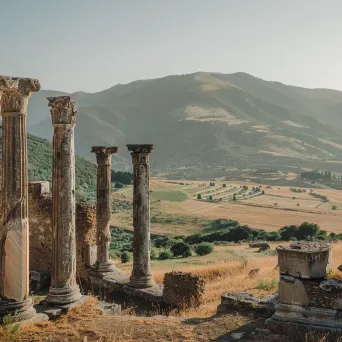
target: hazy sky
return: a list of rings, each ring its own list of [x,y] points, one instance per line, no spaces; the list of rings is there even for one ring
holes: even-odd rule
[[[171,74],[193,73],[200,70],[228,73],[243,71],[268,80],[275,80],[290,84],[308,87],[321,87],[342,89],[342,0],[336,0],[45,0],[0,0],[0,74],[39,78],[43,88],[73,92],[81,90],[92,92],[103,90],[119,83],[126,83],[139,79],[162,77]]]

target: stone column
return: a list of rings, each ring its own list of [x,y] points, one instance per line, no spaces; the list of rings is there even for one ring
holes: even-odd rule
[[[149,156],[153,148],[153,145],[127,145],[128,150],[131,151],[133,167],[133,224],[134,228],[133,245],[133,270],[130,279],[130,286],[138,288],[145,288],[152,287],[154,284],[151,268],[150,259],[150,210],[149,187]]]
[[[53,163],[52,186],[52,203],[53,207],[52,224],[53,235],[52,254],[53,264],[51,278],[51,284],[47,301],[51,305],[68,305],[76,302],[80,300],[82,296],[78,285],[76,281],[76,242],[75,219],[76,206],[75,199],[75,164],[74,141],[74,130],[77,112],[75,108],[75,103],[71,101],[69,96],[48,97],[54,131],[53,144]]]
[[[31,319],[36,313],[29,295],[29,236],[28,213],[28,173],[26,121],[28,101],[31,93],[41,90],[39,80],[23,78],[0,76],[0,97],[2,121],[2,221],[0,247],[0,318],[16,312],[18,320]]]
[[[95,266],[98,272],[110,272],[118,270],[113,262],[109,257],[109,250],[111,239],[110,229],[111,207],[111,164],[112,154],[118,152],[118,147],[93,146],[91,152],[96,153],[97,167],[97,208],[96,212],[97,224],[97,262]]]

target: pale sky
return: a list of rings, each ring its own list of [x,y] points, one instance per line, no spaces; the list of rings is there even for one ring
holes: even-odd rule
[[[118,83],[127,83],[138,79],[155,78],[173,74],[191,73],[198,71],[212,71],[226,73],[242,71],[267,80],[273,80],[300,86],[342,89],[342,0],[0,0],[0,75],[31,77],[40,79],[43,88],[70,92],[79,91],[96,92],[110,87]]]

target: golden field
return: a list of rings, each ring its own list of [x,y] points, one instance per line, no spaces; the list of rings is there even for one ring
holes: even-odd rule
[[[309,195],[310,189],[306,189],[306,193],[294,193],[287,187],[273,186],[269,188],[264,185],[261,189],[265,191],[265,195],[234,202],[224,202],[214,203],[206,201],[198,201],[194,195],[198,190],[198,186],[205,182],[178,181],[184,185],[174,184],[158,180],[151,180],[151,217],[164,218],[167,223],[151,223],[151,232],[170,235],[187,235],[199,232],[208,221],[219,218],[238,220],[240,224],[269,231],[274,231],[286,225],[299,225],[305,221],[318,224],[321,228],[329,232],[342,233],[342,191],[331,189],[311,189],[317,194],[328,197],[328,203]],[[132,211],[123,211],[112,215],[112,225],[122,226],[128,229],[132,229]],[[132,200],[132,187],[128,187],[115,193],[113,197],[121,199]],[[248,185],[250,188],[259,185],[251,183],[225,182],[228,190],[230,186]],[[218,190],[223,182],[214,182]],[[333,206],[337,206],[337,210],[332,210]],[[173,221],[178,222],[176,225]]]

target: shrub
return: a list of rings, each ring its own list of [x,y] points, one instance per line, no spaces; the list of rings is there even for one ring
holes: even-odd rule
[[[258,281],[256,288],[260,290],[269,291],[277,288],[278,283],[278,279],[263,279]]]
[[[297,197],[292,197],[293,200],[297,199],[295,198]]]
[[[278,204],[279,203],[274,203],[274,206],[277,206]]]
[[[214,245],[211,243],[205,242],[203,242],[201,243],[195,247],[195,253],[201,256],[209,254],[214,251]]]
[[[300,206],[299,202],[298,204],[297,202],[297,206]]]
[[[332,210],[337,210],[337,206],[332,206]]]
[[[202,198],[200,193],[199,195],[198,193],[197,198],[197,199],[201,199]]]
[[[157,248],[153,247],[152,247],[150,251],[150,255],[151,259],[157,259],[159,255],[159,250]]]
[[[226,184],[222,184],[222,187],[226,188]]]
[[[236,201],[236,194],[234,194],[233,197],[233,201]]]
[[[113,258],[120,258],[122,253],[120,252],[122,251],[111,249],[110,248],[109,253],[110,257]]]
[[[122,263],[126,263],[130,261],[131,260],[131,256],[127,251],[123,251],[125,252],[122,252],[121,257],[121,261]]]
[[[114,186],[116,189],[120,189],[124,187],[124,185],[122,183],[118,182],[114,184],[116,185]]]
[[[166,250],[162,252],[159,255],[159,260],[167,260],[172,258],[173,257],[173,253],[169,250]]]
[[[190,245],[189,245],[183,241],[177,241],[171,248],[171,252],[172,252],[174,256],[188,257],[191,256],[191,249]]]
[[[211,202],[213,199],[213,198],[210,194],[209,199]]]

